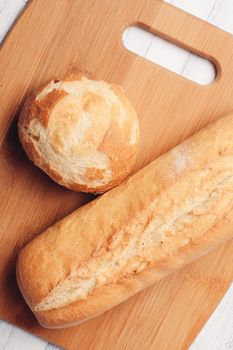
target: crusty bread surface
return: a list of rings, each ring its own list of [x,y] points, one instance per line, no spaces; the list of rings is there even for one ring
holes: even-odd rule
[[[48,229],[25,247],[19,254],[17,264],[17,280],[24,298],[36,316],[41,325],[54,328],[70,326],[101,313],[125,300],[129,297],[187,263],[206,253],[219,244],[233,237],[233,113],[204,129],[148,165],[122,184],[74,212]]]
[[[21,143],[29,158],[39,167],[58,183],[70,189],[77,191],[101,193],[119,184],[131,171],[137,155],[139,138],[139,124],[135,110],[125,95],[124,91],[120,86],[102,81],[92,80],[80,74],[60,79],[54,79],[35,91],[27,98],[20,115],[18,125],[18,130]]]

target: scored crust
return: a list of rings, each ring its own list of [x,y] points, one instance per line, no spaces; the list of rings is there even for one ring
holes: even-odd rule
[[[100,193],[118,185],[130,172],[135,162],[138,149],[139,131],[138,120],[134,109],[126,97],[123,90],[120,86],[100,81],[89,80],[84,76],[79,74],[61,79],[54,79],[35,91],[27,98],[20,115],[18,123],[19,138],[27,155],[36,165],[42,169],[56,182],[70,189],[77,191]]]
[[[233,237],[232,229],[233,221],[233,200],[232,196],[233,176],[233,114],[211,125],[156,160],[116,188],[83,207],[49,228],[30,243],[20,252],[17,263],[17,279],[24,298],[42,325],[48,327],[60,327],[69,326],[94,316],[118,304],[137,292],[153,283],[169,273],[207,252],[222,242]],[[94,284],[89,283],[94,278]]]

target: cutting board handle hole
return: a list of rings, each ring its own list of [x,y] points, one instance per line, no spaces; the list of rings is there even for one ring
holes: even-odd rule
[[[132,52],[177,74],[183,77],[201,85],[208,85],[214,82],[217,75],[217,69],[213,62],[190,51],[183,48],[140,27],[134,25],[126,28],[123,33],[122,38],[123,44],[126,49]]]

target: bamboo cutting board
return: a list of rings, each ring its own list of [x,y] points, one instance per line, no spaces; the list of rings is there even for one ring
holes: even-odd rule
[[[229,242],[207,256],[202,258],[110,311],[77,327],[64,330],[47,330],[40,327],[25,304],[18,290],[15,279],[15,259],[20,248],[47,227],[92,198],[88,195],[74,193],[55,184],[27,159],[18,141],[16,126],[18,114],[26,95],[34,88],[51,78],[73,71],[81,70],[93,77],[121,84],[138,112],[141,129],[141,149],[135,171],[213,120],[233,110],[233,37],[222,31],[160,1],[152,0],[33,0],[22,15],[0,50],[0,185],[1,191],[0,210],[1,218],[0,241],[0,314],[2,318],[67,349],[121,350],[128,349],[162,350],[187,349],[222,297],[233,278],[233,242]],[[125,27],[133,23],[137,23],[183,47],[212,60],[217,68],[217,78],[213,84],[204,87],[180,77],[127,51],[122,44],[122,33]]]

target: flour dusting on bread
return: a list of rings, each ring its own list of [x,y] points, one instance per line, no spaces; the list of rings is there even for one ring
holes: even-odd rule
[[[135,162],[138,146],[139,132],[138,121],[135,111],[125,95],[121,87],[101,81],[90,80],[83,76],[76,79],[53,80],[27,101],[22,111],[19,121],[19,133],[22,144],[31,159],[57,182],[73,190],[92,192],[102,192],[118,184],[127,176]]]
[[[187,155],[185,153],[184,149],[179,149],[175,148],[171,151],[174,157],[175,168],[178,173],[182,172],[186,167],[188,164]]]
[[[174,254],[180,249],[203,234],[222,218],[222,210],[226,211],[231,203],[229,192],[233,185],[233,166],[228,169],[229,159],[221,159],[216,163],[209,165],[211,169],[202,169],[189,175],[182,183],[178,183],[150,203],[146,208],[142,210],[125,226],[115,233],[112,242],[106,250],[85,265],[72,271],[65,280],[60,282],[40,303],[35,306],[36,311],[48,310],[65,306],[76,301],[86,299],[96,288],[100,288],[107,283],[116,283],[123,278],[139,272],[153,264],[155,260],[161,260],[169,255]],[[166,201],[170,201],[174,204],[165,212],[162,208],[167,205]],[[189,191],[190,184],[199,191]],[[179,197],[175,195],[183,191],[184,195]],[[233,165],[233,157],[231,159]]]
[[[166,276],[170,273],[213,249],[233,236],[233,115],[233,113],[208,127],[157,159],[119,186],[101,196],[96,200],[84,206],[49,228],[30,243],[20,252],[17,263],[17,281],[25,299],[41,324],[47,327],[57,327],[70,326],[101,313],[125,300],[137,292]],[[87,174],[91,180],[95,174],[89,173]]]

